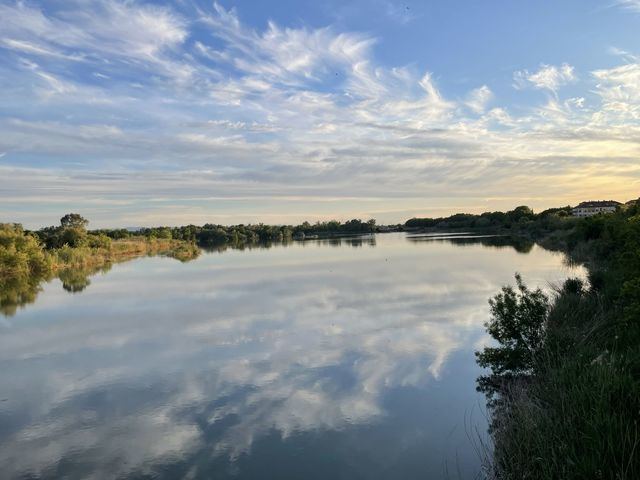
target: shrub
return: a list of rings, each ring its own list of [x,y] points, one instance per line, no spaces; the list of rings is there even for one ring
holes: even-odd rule
[[[20,225],[12,224],[0,224],[0,283],[4,279],[33,275],[44,275],[50,272],[51,268],[51,261],[48,255],[44,252],[39,243],[37,238],[30,234],[26,234]]]
[[[108,249],[111,247],[111,239],[107,235],[103,234],[90,234],[87,238],[87,242],[89,247],[93,248],[97,248]]]
[[[516,374],[530,372],[535,364],[535,355],[542,344],[546,317],[548,311],[549,303],[547,296],[539,289],[532,291],[527,288],[520,275],[516,273],[517,290],[510,286],[503,287],[502,292],[490,300],[491,312],[491,320],[486,324],[487,332],[501,345],[497,347],[487,347],[481,352],[476,353],[478,363],[483,367],[491,367],[493,374],[498,375],[507,373]]]

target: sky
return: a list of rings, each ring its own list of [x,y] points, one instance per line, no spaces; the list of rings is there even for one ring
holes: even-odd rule
[[[398,223],[412,217],[509,209],[525,203],[537,210],[597,199],[631,200],[640,195],[640,0],[487,1],[303,0],[170,0],[0,0],[0,221],[20,222],[30,228],[55,224],[64,213],[75,211],[90,219],[92,227],[254,223],[289,224],[327,219],[376,218],[379,223]]]

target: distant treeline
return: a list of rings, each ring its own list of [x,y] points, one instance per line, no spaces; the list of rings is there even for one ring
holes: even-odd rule
[[[267,225],[263,224],[247,225],[242,224],[230,226],[211,224],[206,224],[201,226],[191,225],[176,227],[166,227],[141,228],[136,230],[120,229],[104,229],[92,231],[94,235],[115,239],[122,239],[141,236],[148,238],[184,240],[190,242],[194,242],[203,247],[224,245],[228,244],[237,245],[283,241],[311,236],[328,237],[339,235],[373,233],[377,231],[375,220],[363,221],[356,218],[342,223],[335,220],[312,224],[305,222],[297,226],[281,225]]]
[[[563,221],[571,216],[571,206],[547,209],[537,214],[528,206],[519,206],[514,209],[506,212],[487,212],[480,214],[457,213],[448,217],[430,218],[413,218],[405,222],[405,227],[409,229],[482,229],[490,230],[501,229],[536,229],[553,230],[567,223]]]

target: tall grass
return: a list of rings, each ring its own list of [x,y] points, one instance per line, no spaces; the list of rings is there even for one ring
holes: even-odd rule
[[[638,377],[638,350],[616,345],[616,328],[611,326],[611,319],[595,292],[571,293],[564,290],[558,294],[548,316],[545,345],[536,352],[535,374],[524,381],[508,383],[500,393],[502,401],[494,411],[492,430],[494,442],[493,474],[498,479],[640,479],[640,460],[638,446],[640,439],[640,384]]]
[[[111,241],[107,247],[71,247],[67,245],[60,248],[51,250],[52,266],[54,270],[73,267],[81,268],[85,267],[96,266],[123,261],[140,256],[147,256],[160,255],[175,258],[182,261],[186,261],[197,257],[200,249],[194,244],[180,240],[164,239],[150,239],[141,237],[137,238]]]
[[[504,300],[505,291],[509,291],[512,309],[506,313],[494,310],[489,330],[504,333],[514,318],[524,318],[522,325],[539,322],[542,339],[540,343],[518,343],[525,330],[516,327],[502,337],[494,335],[499,344],[497,356],[490,350],[479,353],[479,362],[492,368],[492,374],[479,379],[479,387],[488,394],[492,411],[491,431],[493,442],[493,454],[486,477],[500,479],[591,479],[632,480],[640,477],[640,218],[632,212],[621,212],[611,217],[586,220],[571,240],[573,256],[589,262],[589,286],[576,279],[568,280],[549,301],[544,316],[529,306],[541,299],[533,299],[530,291],[505,290],[493,300]],[[503,358],[515,359],[515,363],[504,368]],[[539,301],[536,306],[543,307],[545,302]],[[526,352],[515,352],[522,347]]]

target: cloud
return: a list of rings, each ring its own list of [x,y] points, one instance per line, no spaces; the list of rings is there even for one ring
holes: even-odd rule
[[[9,38],[2,39],[2,43],[7,48],[29,54],[35,54],[39,56],[46,56],[55,57],[63,59],[82,61],[84,57],[77,55],[67,55],[59,51],[44,47],[36,43],[31,43],[26,41],[16,40]]]
[[[301,85],[304,80],[319,81],[322,76],[332,77],[336,70],[341,70],[361,61],[368,56],[373,39],[365,35],[354,33],[336,33],[330,28],[309,29],[305,28],[282,28],[273,22],[269,22],[266,30],[261,33],[249,29],[242,25],[234,9],[228,11],[218,3],[214,3],[214,13],[203,14],[200,20],[211,28],[211,34],[226,42],[226,49],[213,50],[201,44],[197,45],[198,50],[206,54],[212,59],[231,63],[234,68],[253,77],[259,77],[269,83],[282,83],[288,85]]]
[[[167,55],[169,51],[183,43],[188,35],[185,23],[179,16],[167,8],[121,1],[90,0],[86,1],[71,0],[64,3],[55,16],[46,15],[42,10],[22,2],[0,5],[0,31],[3,35],[2,42],[10,48],[45,56],[97,62],[122,61],[136,60],[138,66],[153,65],[164,74],[178,79],[188,73],[188,65],[182,64],[187,73],[180,72],[180,62],[174,63]]]
[[[615,47],[609,47],[609,53],[615,56],[622,57],[626,62],[631,63],[637,63],[639,59],[637,55],[635,55],[628,51]]]
[[[161,210],[172,207],[172,222],[179,223],[182,214],[202,224],[213,215],[220,219],[294,221],[333,215],[327,205],[313,198],[349,199],[350,208],[331,206],[339,217],[387,212],[379,221],[401,222],[400,212],[412,212],[428,199],[434,209],[473,205],[480,209],[487,197],[503,199],[505,209],[522,200],[523,190],[503,179],[534,168],[540,204],[558,193],[547,169],[536,169],[542,160],[552,163],[558,176],[574,174],[579,161],[606,164],[613,153],[621,164],[637,156],[637,145],[623,135],[635,135],[633,121],[638,115],[637,62],[587,73],[570,98],[562,97],[562,86],[576,82],[579,74],[568,64],[515,72],[516,86],[549,92],[548,98],[516,108],[498,103],[491,84],[449,95],[452,80],[413,65],[387,65],[375,55],[379,39],[367,32],[345,30],[337,25],[292,27],[269,21],[262,29],[245,23],[238,12],[216,3],[206,8],[183,3],[160,7],[133,1],[75,0],[40,7],[23,1],[0,4],[0,100],[2,104],[0,151],[12,151],[11,162],[3,161],[4,172],[17,178],[2,194],[15,200],[0,207],[6,215],[20,210],[19,203],[40,200],[46,191],[58,209],[70,209],[79,198],[96,207],[85,213],[100,222],[114,223],[133,212],[117,208],[123,197],[149,222],[162,217]],[[627,169],[624,196],[632,196],[638,172]],[[207,202],[212,191],[225,198],[240,197],[245,204]],[[562,195],[581,195],[577,184],[563,184]],[[31,221],[49,224],[48,213],[30,213]],[[166,198],[166,203],[147,204],[148,198]],[[621,190],[613,182],[600,188]],[[308,196],[309,202],[284,200]]]
[[[620,7],[628,9],[633,11],[640,12],[640,0],[616,0],[615,4]]]
[[[489,103],[493,99],[494,95],[488,86],[484,85],[483,86],[473,90],[469,93],[466,99],[465,104],[474,112],[478,114],[484,113]]]
[[[542,65],[540,69],[536,72],[531,73],[527,70],[516,71],[514,74],[514,88],[521,89],[530,86],[537,89],[547,89],[555,95],[560,87],[576,81],[577,79],[574,71],[574,67],[565,63],[560,66],[546,65]]]
[[[640,63],[632,63],[609,69],[597,70],[591,73],[597,82],[596,93],[601,97],[603,104],[603,108],[602,115],[615,115],[619,121],[624,121],[637,120],[640,116]]]

